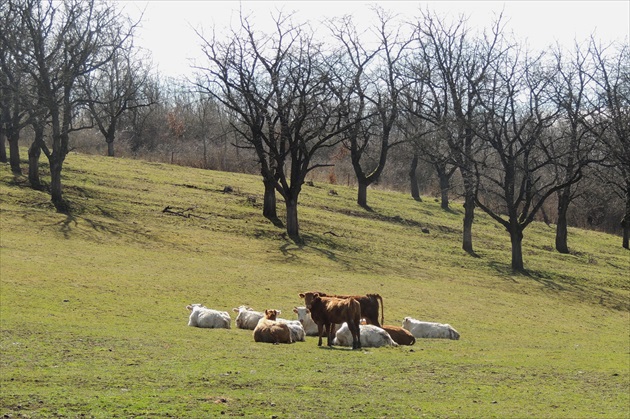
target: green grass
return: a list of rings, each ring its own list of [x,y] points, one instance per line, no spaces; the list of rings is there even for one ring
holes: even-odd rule
[[[303,189],[299,210],[303,246],[285,239],[284,231],[261,216],[262,183],[259,177],[137,161],[70,154],[64,169],[64,192],[73,209],[71,216],[55,213],[47,193],[30,190],[24,177],[13,177],[7,164],[0,167],[0,415],[19,417],[187,417],[241,416],[254,417],[310,417],[630,418],[630,252],[621,248],[619,237],[571,228],[569,256],[553,252],[554,229],[538,223],[525,230],[524,256],[528,274],[511,273],[509,238],[504,230],[478,212],[473,230],[478,259],[461,251],[462,205],[455,203],[452,212],[444,212],[431,198],[417,203],[407,194],[373,189],[367,194],[371,212],[356,206],[356,189],[316,183]],[[459,341],[423,339],[410,347],[369,349],[319,348],[311,336],[303,343],[279,346],[254,343],[251,331],[188,328],[186,304],[198,302],[225,311],[246,303],[256,309],[279,308],[292,319],[291,307],[302,304],[297,293],[315,289],[336,293],[380,293],[384,299],[385,323],[399,325],[405,316],[451,324],[462,334]],[[165,206],[187,211],[188,218],[162,212]],[[226,184],[234,188],[232,195],[221,192]]]

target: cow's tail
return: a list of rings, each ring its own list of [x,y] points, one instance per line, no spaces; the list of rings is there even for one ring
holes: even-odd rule
[[[380,294],[376,294],[376,297],[380,300],[381,310],[381,325],[385,324],[384,323],[384,309],[383,300]]]

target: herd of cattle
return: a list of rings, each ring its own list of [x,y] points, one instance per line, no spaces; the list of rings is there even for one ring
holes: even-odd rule
[[[304,301],[304,305],[293,309],[299,320],[290,320],[279,318],[280,310],[270,309],[260,312],[244,305],[232,310],[238,314],[235,321],[237,328],[253,330],[254,341],[278,344],[305,341],[305,336],[319,336],[318,346],[322,345],[323,332],[326,332],[328,346],[352,346],[352,348],[409,345],[413,345],[417,338],[434,338],[459,339],[459,333],[448,324],[420,321],[410,317],[405,317],[401,326],[384,325],[383,300],[379,294],[369,294],[361,296],[330,295],[320,292],[307,292],[298,294]],[[200,304],[191,304],[186,307],[190,312],[188,326],[207,328],[231,328],[231,318],[229,312],[210,309]],[[382,316],[379,323],[379,308]]]

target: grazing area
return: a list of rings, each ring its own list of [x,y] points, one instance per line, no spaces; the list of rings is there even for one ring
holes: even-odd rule
[[[369,210],[356,205],[356,190],[342,186],[316,183],[304,186],[299,208],[303,244],[288,240],[284,228],[262,217],[263,184],[260,177],[131,160],[69,154],[64,165],[64,197],[70,202],[70,215],[55,212],[48,192],[30,189],[26,177],[14,176],[7,164],[0,166],[0,417],[207,417],[230,416],[294,418],[380,417],[553,418],[628,418],[630,414],[630,252],[620,246],[621,238],[593,231],[569,229],[569,255],[554,251],[554,228],[537,222],[526,230],[523,245],[526,273],[511,272],[509,233],[479,212],[472,227],[476,258],[461,250],[462,205],[455,202],[447,212],[430,196],[419,202],[406,193],[371,189]],[[415,344],[353,350],[349,347],[317,345],[317,337],[307,336],[304,342],[276,345],[255,342],[251,330],[237,327],[235,307],[248,306],[259,312],[278,309],[288,321],[298,318],[292,310],[305,304],[298,294],[313,290],[342,295],[380,294],[385,306],[383,324],[401,326],[404,317],[450,325],[459,333],[459,340],[417,338]],[[188,327],[192,303],[231,315],[232,328]]]

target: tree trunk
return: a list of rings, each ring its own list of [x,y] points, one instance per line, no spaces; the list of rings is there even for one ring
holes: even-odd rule
[[[5,132],[3,128],[0,128],[0,163],[4,163],[8,162],[6,148],[6,137]],[[2,125],[1,121],[0,125]]]
[[[622,246],[626,249],[630,249],[630,184],[628,187],[626,198],[626,212],[621,222],[621,224],[623,231]]]
[[[114,157],[115,153],[114,152],[114,138],[111,138],[111,140],[109,139],[107,140],[108,156],[109,157]]]
[[[357,203],[362,207],[367,208],[367,191],[368,183],[362,180],[358,180],[358,194]]]
[[[36,129],[35,135],[35,139],[29,148],[28,154],[29,160],[28,176],[30,184],[33,189],[42,189],[39,173],[39,161],[41,153],[40,141],[43,135],[43,131]]]
[[[62,184],[61,179],[62,167],[63,161],[59,157],[53,156],[49,160],[50,166],[50,170],[51,182],[50,186],[51,196],[51,200],[58,212],[63,213],[67,213],[68,207],[66,203],[64,202],[62,194]]]
[[[442,170],[438,170],[438,174],[440,187],[441,197],[441,208],[445,210],[449,210],[449,199],[450,181],[450,177],[446,171]]]
[[[568,187],[558,192],[558,215],[556,231],[555,244],[556,250],[560,253],[567,254],[569,253],[568,244],[568,232],[567,213],[570,199]]]
[[[465,199],[464,207],[465,211],[463,223],[463,242],[462,246],[463,250],[470,254],[474,253],[472,237],[472,227],[474,219],[474,199],[467,196]]]
[[[264,193],[263,212],[263,216],[269,219],[277,219],[276,199],[275,186],[275,180],[269,180],[263,179],[264,187]]]
[[[518,227],[511,227],[510,231],[509,231],[511,239],[512,251],[512,256],[511,265],[513,271],[523,271],[524,267],[522,249],[522,243],[523,235],[522,230]]]
[[[418,158],[417,153],[414,153],[411,163],[409,174],[411,191],[411,195],[414,200],[418,201],[422,201],[420,197],[419,191],[419,187],[416,173],[418,162]]]
[[[462,171],[464,183],[465,195],[464,209],[465,209],[463,224],[463,242],[462,246],[463,250],[470,254],[474,255],[472,235],[472,226],[474,221],[475,199],[475,184],[471,174],[466,175],[464,170]]]
[[[301,241],[299,234],[298,213],[298,207],[296,199],[286,199],[286,215],[287,233],[289,237],[297,243]]]
[[[9,157],[11,169],[14,174],[18,175],[22,174],[20,163],[20,157],[18,141],[19,139],[19,131],[11,130],[8,137],[10,157]]]

